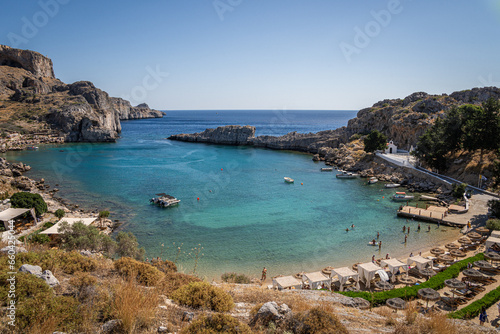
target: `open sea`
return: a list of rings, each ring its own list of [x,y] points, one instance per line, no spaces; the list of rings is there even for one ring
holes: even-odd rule
[[[149,258],[160,256],[176,261],[182,272],[191,273],[197,264],[196,273],[209,279],[218,278],[225,272],[241,272],[259,278],[262,267],[267,266],[269,276],[319,270],[329,265],[336,267],[370,261],[371,257],[404,256],[448,239],[451,234],[460,234],[458,229],[432,226],[431,232],[427,232],[427,224],[421,223],[422,229],[417,233],[417,222],[396,218],[396,209],[401,205],[388,199],[395,190],[385,190],[382,183],[367,185],[365,179],[346,180],[336,179],[335,172],[320,172],[323,162],[315,163],[308,154],[257,148],[211,145],[170,141],[165,138],[172,134],[197,132],[223,125],[256,125],[258,135],[282,135],[292,131],[305,133],[338,128],[347,125],[347,121],[356,116],[356,111],[294,111],[268,110],[222,111],[209,110],[205,111],[167,111],[165,118],[127,121],[122,122],[122,137],[115,143],[89,144],[71,144],[43,146],[37,151],[9,152],[3,155],[10,161],[21,161],[34,167],[26,176],[45,179],[47,183],[60,189],[58,195],[89,209],[111,211],[110,218],[125,222],[120,229],[133,232]],[[162,191],[182,200],[177,207],[162,209],[149,204],[149,199]],[[383,250],[367,245],[379,231]],[[405,246],[402,225],[411,226],[411,233]],[[287,184],[282,180],[286,176],[296,179],[294,184]],[[354,223],[354,230],[344,231]]]

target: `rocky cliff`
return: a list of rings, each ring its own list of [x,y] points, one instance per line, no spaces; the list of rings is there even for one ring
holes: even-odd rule
[[[53,132],[58,132],[67,142],[101,142],[114,141],[118,138],[121,131],[120,120],[157,117],[162,117],[163,113],[159,111],[150,109],[145,103],[133,108],[128,101],[118,98],[110,97],[107,93],[95,87],[90,81],[80,81],[68,85],[55,78],[51,60],[33,51],[14,49],[0,44],[0,131],[14,132],[36,132],[47,131],[48,127]]]
[[[251,141],[255,138],[255,127],[249,126],[244,126],[228,125],[230,126],[219,127],[215,129],[207,129],[201,133],[173,135],[168,139],[174,140],[192,142],[208,143],[228,145],[251,145]]]

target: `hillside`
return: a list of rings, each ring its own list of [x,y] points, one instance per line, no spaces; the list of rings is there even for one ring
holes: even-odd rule
[[[129,102],[119,98],[110,97],[107,93],[95,87],[91,82],[81,81],[70,84],[66,84],[55,77],[52,61],[48,58],[34,51],[15,49],[0,44],[0,130],[4,135],[12,132],[49,134],[61,137],[67,142],[103,142],[116,140],[121,132],[120,120],[143,118],[163,117],[163,113],[159,111],[150,109],[145,103],[134,107]]]

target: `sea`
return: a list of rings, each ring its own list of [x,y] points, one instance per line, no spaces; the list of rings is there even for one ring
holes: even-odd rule
[[[305,133],[334,129],[346,125],[348,120],[356,116],[357,111],[341,110],[184,110],[167,112],[165,118],[123,121],[121,137],[116,143],[89,143],[40,146],[38,151],[7,152],[3,155],[10,161],[21,161],[33,167],[26,175],[34,179],[44,178],[47,184],[59,189],[58,195],[89,210],[109,210],[111,219],[121,222],[120,231],[133,232],[149,258],[158,257],[175,261],[180,271],[196,274],[207,279],[219,279],[224,272],[236,272],[259,278],[263,267],[267,267],[269,276],[294,274],[303,271],[316,271],[328,266],[349,266],[357,262],[369,262],[372,257],[403,257],[449,239],[451,235],[460,234],[458,229],[432,225],[429,233],[425,222],[418,231],[416,222],[396,217],[396,211],[400,205],[389,198],[396,190],[385,189],[383,183],[368,185],[365,179],[336,179],[335,172],[321,172],[324,162],[313,162],[310,154],[249,147],[240,147],[170,141],[166,138],[173,134],[198,132],[223,125],[250,125],[256,127],[256,135],[282,135],[294,131]],[[158,193],[167,193],[181,200],[179,206],[159,209],[148,201]],[[382,242],[381,249],[369,245],[370,240],[377,239],[377,231]],[[405,244],[402,226],[411,226],[411,232]],[[291,185],[284,182],[284,177],[291,177],[296,181]]]

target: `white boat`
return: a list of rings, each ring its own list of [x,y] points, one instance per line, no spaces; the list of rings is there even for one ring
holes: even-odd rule
[[[406,201],[413,200],[414,198],[414,196],[410,195],[408,195],[404,192],[396,192],[396,194],[392,196],[392,199],[395,201]]]
[[[289,177],[284,177],[284,181],[287,183],[294,183],[294,179],[293,179]]]
[[[396,188],[401,186],[400,184],[392,183],[388,184],[385,184],[385,188]]]
[[[164,193],[160,193],[155,195],[159,197],[155,197],[151,199],[150,198],[150,203],[153,204],[157,205],[161,207],[169,207],[177,205],[177,204],[181,201],[170,195],[168,195]]]
[[[371,177],[368,182],[368,184],[373,184],[378,182],[378,179],[375,177]]]
[[[351,172],[342,171],[342,173],[340,174],[336,174],[337,179],[338,178],[347,179],[353,179],[357,177],[358,175]]]
[[[321,171],[333,171],[333,167],[323,167],[325,168],[321,168]]]

